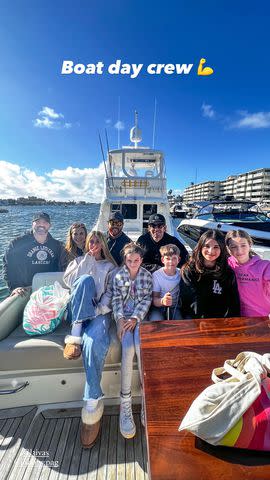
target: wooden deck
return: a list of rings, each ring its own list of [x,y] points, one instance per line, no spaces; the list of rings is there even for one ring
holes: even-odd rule
[[[0,410],[0,472],[1,480],[26,480],[30,479],[55,480],[71,479],[86,480],[123,480],[147,480],[147,455],[145,433],[140,421],[140,405],[134,405],[133,409],[137,432],[133,440],[125,440],[119,432],[119,406],[105,407],[99,439],[92,449],[83,449],[80,444],[80,409],[47,410],[35,416],[37,410],[36,406],[4,410]]]

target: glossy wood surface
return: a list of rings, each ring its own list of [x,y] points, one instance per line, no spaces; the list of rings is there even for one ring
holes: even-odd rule
[[[179,425],[190,405],[199,393],[211,383],[211,375],[213,368],[223,365],[225,359],[234,358],[240,351],[254,351],[261,354],[270,353],[270,321],[266,318],[205,319],[201,320],[149,322],[142,324],[140,328],[142,365],[143,371],[147,427],[146,425],[149,461],[149,472],[152,480],[270,480],[270,452],[256,452],[208,445],[185,431],[178,432]]]

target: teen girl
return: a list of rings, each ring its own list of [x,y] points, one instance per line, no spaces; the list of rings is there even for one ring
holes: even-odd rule
[[[240,299],[241,312],[241,316],[268,316],[270,311],[270,262],[262,259],[252,251],[253,242],[249,234],[242,230],[234,230],[228,232],[225,239],[226,245],[231,256],[228,258],[228,263],[235,273],[237,281]]]
[[[139,371],[141,380],[140,350],[139,347],[139,325],[144,319],[148,312],[152,298],[152,277],[150,273],[141,266],[143,259],[144,251],[140,246],[134,243],[129,243],[123,249],[124,266],[116,273],[113,282],[113,297],[112,304],[114,317],[116,322],[118,335],[122,345],[121,380],[120,427],[121,434],[126,438],[130,438],[134,437],[136,430],[132,412],[131,388],[133,365],[133,359],[136,352]],[[142,407],[141,419],[144,425],[144,411]]]
[[[77,359],[82,354],[86,378],[84,394],[85,405],[82,411],[81,443],[86,448],[90,448],[98,436],[100,425],[100,420],[103,413],[103,404],[102,400],[103,394],[100,384],[104,361],[109,348],[110,342],[109,328],[111,323],[112,274],[116,264],[111,256],[107,246],[106,239],[100,231],[93,231],[87,236],[85,248],[87,252],[84,256],[78,257],[69,264],[64,275],[64,281],[71,290],[71,296],[70,305],[72,321],[71,334],[65,338],[64,358],[69,359]]]
[[[226,250],[223,236],[220,232],[213,230],[207,230],[200,238],[189,260],[182,268],[182,278],[180,284],[180,307],[185,318],[204,318],[227,317],[239,316],[240,312],[239,298],[236,280],[234,273],[227,263]]]

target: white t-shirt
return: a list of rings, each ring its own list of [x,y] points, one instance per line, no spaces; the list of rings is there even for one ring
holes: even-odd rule
[[[180,275],[180,270],[178,267],[174,276],[170,276],[165,273],[163,267],[155,271],[152,276],[153,280],[153,292],[159,293],[161,298],[168,292],[170,292],[172,296],[172,306],[175,306],[178,300],[179,289]]]

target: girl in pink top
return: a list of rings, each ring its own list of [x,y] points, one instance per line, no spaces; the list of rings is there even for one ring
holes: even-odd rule
[[[268,316],[270,311],[270,261],[262,259],[252,251],[253,242],[249,234],[242,230],[234,230],[228,232],[225,238],[225,242],[230,255],[228,262],[230,266],[234,271],[236,276],[240,298],[241,316],[251,317],[254,316]]]

